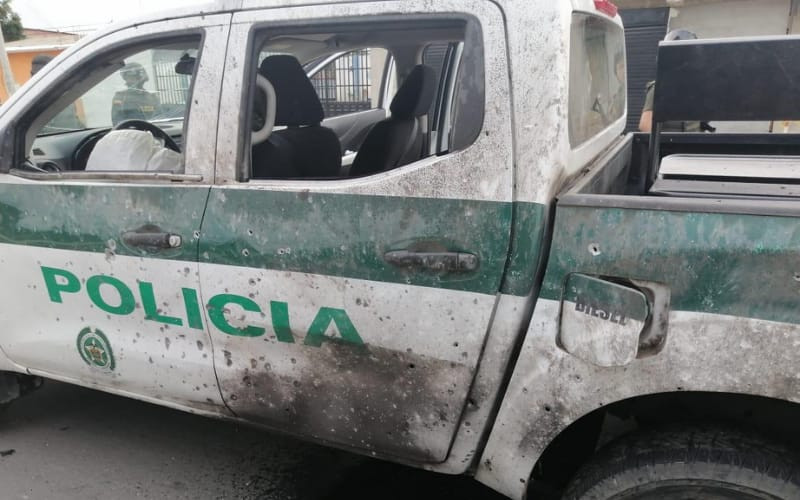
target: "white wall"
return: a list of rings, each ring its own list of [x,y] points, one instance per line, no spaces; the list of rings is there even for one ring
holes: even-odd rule
[[[701,39],[738,36],[756,36],[785,34],[787,29],[790,0],[737,0],[671,8],[670,29],[688,29],[696,33]]]

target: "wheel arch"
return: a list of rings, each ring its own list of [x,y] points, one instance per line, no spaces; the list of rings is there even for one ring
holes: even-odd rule
[[[658,353],[640,357],[625,366],[613,367],[596,366],[566,352],[557,342],[561,304],[558,300],[539,299],[510,382],[482,453],[476,474],[478,480],[512,498],[520,499],[525,497],[533,470],[545,451],[568,427],[597,418],[597,411],[623,401],[669,393],[741,394],[800,403],[800,373],[797,369],[796,343],[800,337],[799,325],[706,313],[671,311],[669,317],[669,328],[663,349]]]
[[[538,459],[531,474],[528,493],[531,498],[546,498],[552,495],[558,495],[578,469],[606,445],[635,431],[678,423],[687,424],[706,424],[733,427],[773,437],[796,449],[800,448],[800,428],[791,424],[800,420],[800,404],[781,399],[738,393],[682,391],[642,395],[610,403],[581,417],[566,427],[553,438]]]

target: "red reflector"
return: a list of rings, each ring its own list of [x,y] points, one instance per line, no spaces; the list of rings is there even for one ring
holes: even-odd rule
[[[595,8],[611,17],[616,17],[618,11],[618,7],[609,0],[594,0]]]

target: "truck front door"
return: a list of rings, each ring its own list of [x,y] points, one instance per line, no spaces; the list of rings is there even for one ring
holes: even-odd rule
[[[373,454],[418,462],[444,461],[465,405],[491,320],[508,252],[511,220],[512,158],[508,79],[501,12],[487,0],[440,4],[421,1],[363,3],[254,11],[234,15],[222,107],[243,110],[221,117],[217,184],[212,188],[201,235],[200,260],[203,299],[207,303],[219,381],[226,404],[240,417],[281,430]],[[358,155],[378,155],[367,161],[356,159],[360,177],[320,172],[344,151],[333,151],[319,142],[319,98],[286,53],[303,63],[328,51],[363,47],[383,47],[396,59],[401,87],[392,107],[391,139],[368,138]],[[264,163],[250,139],[250,99],[258,66],[276,92],[277,114],[269,146],[281,153]],[[356,67],[342,68],[329,99],[375,99],[379,81],[353,78]],[[452,49],[439,67],[413,70],[433,42]],[[257,178],[251,173],[277,171],[278,158],[291,157],[293,178]],[[406,159],[382,169],[382,147],[406,149]],[[416,119],[418,137],[403,135],[400,125],[413,126]],[[326,19],[317,25],[304,19]],[[385,129],[379,124],[370,135]]]
[[[212,346],[203,317],[197,261],[198,236],[214,169],[214,137],[224,52],[230,15],[172,20],[119,31],[93,41],[64,59],[53,61],[34,85],[22,89],[2,120],[14,133],[18,155],[4,165],[0,178],[0,266],[4,278],[0,293],[0,345],[9,358],[32,373],[201,412],[224,413],[213,368]]]

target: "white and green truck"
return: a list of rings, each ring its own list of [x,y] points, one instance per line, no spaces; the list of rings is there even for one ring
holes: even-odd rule
[[[661,134],[659,123],[669,120],[800,119],[796,95],[798,39],[666,43],[661,47],[652,136],[622,134],[626,118],[625,37],[616,7],[607,0],[228,0],[206,7],[123,24],[82,40],[42,69],[0,109],[0,404],[8,403],[47,379],[65,381],[194,413],[258,426],[356,452],[449,474],[467,474],[512,498],[624,499],[673,498],[800,499],[800,473],[795,456],[800,414],[800,202],[800,138],[785,135]],[[754,79],[740,78],[746,61],[761,68]]]

